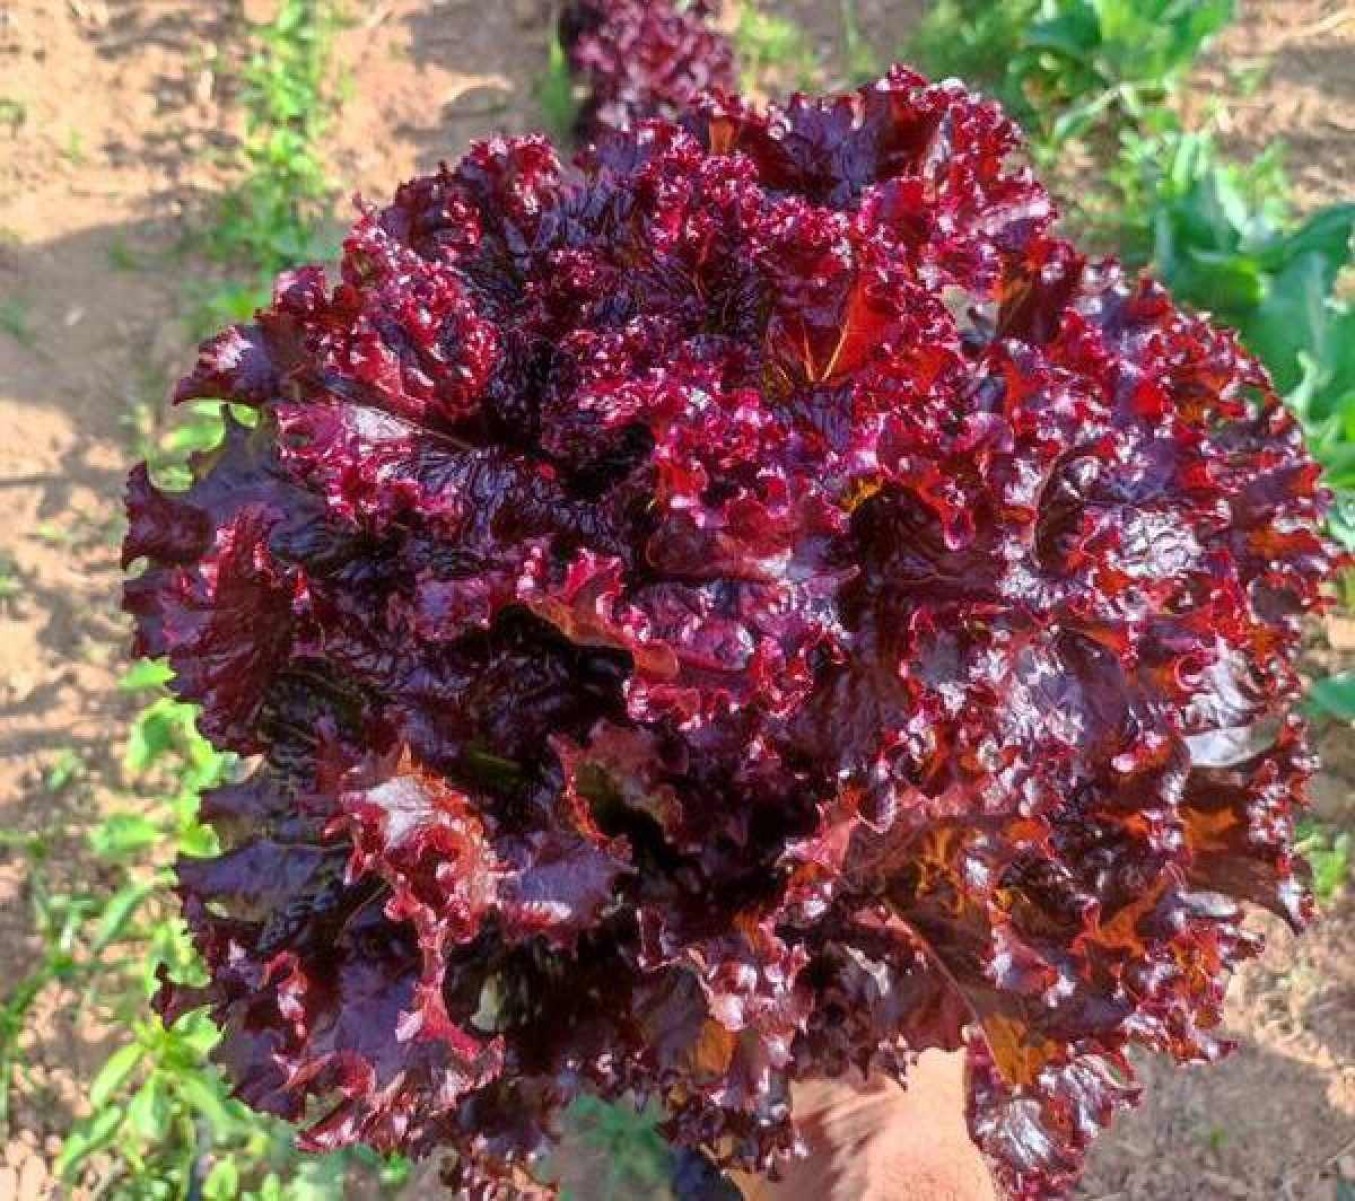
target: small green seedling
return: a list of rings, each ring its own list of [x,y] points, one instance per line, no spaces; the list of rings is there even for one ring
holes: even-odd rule
[[[24,346],[31,346],[34,341],[34,335],[30,326],[27,306],[17,298],[10,298],[0,302],[0,329]]]
[[[549,42],[546,68],[536,87],[536,96],[545,128],[558,143],[567,144],[572,136],[578,112],[578,105],[567,57],[557,31],[553,30]]]

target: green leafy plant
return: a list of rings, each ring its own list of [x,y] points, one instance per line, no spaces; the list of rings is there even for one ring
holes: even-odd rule
[[[1032,133],[1038,148],[1048,152],[1071,138],[1111,132],[1143,122],[1154,107],[1170,96],[1210,39],[1233,18],[1236,0],[1015,0],[1009,4],[986,0],[942,0],[927,16],[911,46],[912,53],[933,73],[958,75],[995,93]]]
[[[69,980],[78,972],[77,948],[83,931],[98,908],[93,897],[66,894],[52,888],[48,868],[53,843],[46,836],[6,830],[0,832],[0,844],[6,851],[20,851],[27,860],[28,899],[34,929],[42,946],[35,965],[8,993],[0,1012],[0,1126],[9,1126],[14,1075],[23,1061],[21,1038],[35,1004],[49,987]]]
[[[1311,867],[1313,892],[1321,904],[1330,904],[1347,885],[1351,878],[1352,858],[1355,843],[1350,832],[1335,830],[1315,820],[1309,820],[1300,825],[1297,847],[1307,859]]]
[[[1309,688],[1307,706],[1311,713],[1346,722],[1355,722],[1355,673],[1345,672],[1315,681]]]
[[[7,126],[9,134],[13,137],[26,122],[27,118],[27,105],[21,101],[8,97],[0,97],[0,125]]]
[[[593,1097],[584,1097],[575,1102],[568,1113],[571,1131],[583,1146],[592,1150],[607,1167],[596,1201],[632,1201],[637,1198],[664,1195],[672,1172],[673,1151],[657,1128],[663,1114],[656,1104],[638,1110],[623,1103],[608,1103]],[[565,1190],[565,1201],[586,1201]]]
[[[884,66],[874,49],[863,35],[860,27],[856,0],[840,0],[842,52],[849,83],[857,84],[877,78],[882,73]]]
[[[47,899],[44,941],[49,949],[41,969],[16,998],[29,1002],[50,983],[80,981],[80,1006],[93,1012],[103,1026],[126,1032],[88,1084],[89,1113],[69,1132],[55,1166],[57,1177],[74,1186],[96,1169],[105,1196],[129,1201],[197,1195],[215,1201],[239,1198],[317,1201],[338,1195],[343,1179],[364,1158],[351,1154],[305,1158],[294,1150],[290,1128],[260,1116],[235,1100],[207,1058],[220,1035],[204,1013],[167,1028],[150,1015],[162,972],[189,983],[203,977],[196,955],[170,901],[171,865],[179,856],[198,857],[215,851],[215,835],[196,820],[199,793],[231,776],[233,759],[216,751],[196,730],[194,708],[174,700],[163,688],[170,673],[161,665],[143,661],[123,679],[123,690],[150,698],[129,730],[123,766],[129,788],[123,807],[107,814],[88,834],[89,848],[114,883],[110,891]],[[394,1182],[403,1175],[402,1163],[385,1169],[374,1155],[364,1159]]]
[[[745,2],[739,5],[737,20],[732,36],[739,63],[741,84],[745,91],[756,91],[778,86],[810,87],[819,71],[818,57],[800,26],[793,21],[765,10],[755,3]]]
[[[83,837],[85,854],[65,854],[77,840],[60,822],[43,833],[6,832],[0,845],[28,858],[29,896],[42,949],[34,970],[10,992],[0,1013],[0,1114],[7,1117],[11,1086],[23,1060],[20,1039],[39,999],[55,988],[76,997],[77,1011],[119,1034],[85,1092],[90,1110],[69,1130],[54,1170],[67,1187],[96,1186],[100,1196],[132,1200],[197,1197],[212,1201],[319,1201],[341,1195],[345,1178],[359,1165],[397,1184],[405,1165],[355,1153],[306,1158],[294,1151],[292,1130],[237,1103],[207,1057],[219,1034],[204,1014],[166,1028],[149,1014],[162,974],[191,984],[202,971],[172,903],[170,865],[178,858],[210,854],[215,836],[196,819],[199,793],[229,777],[235,765],[197,734],[194,709],[173,699],[166,690],[168,669],[145,661],[129,672],[122,687],[144,702],[129,728],[120,781],[101,781],[118,801]],[[332,194],[316,147],[330,110],[328,64],[335,9],[323,0],[284,0],[273,22],[252,28],[253,50],[242,80],[246,121],[242,181],[223,203],[206,243],[214,258],[249,273],[249,283],[234,277],[201,298],[204,321],[246,317],[265,297],[259,281],[326,250],[323,225]],[[214,447],[222,440],[223,406],[201,402],[183,406],[165,428],[148,402],[131,414],[136,445],[163,486],[184,487],[188,455]],[[87,767],[73,751],[54,758],[43,783],[53,794],[85,790]],[[6,326],[17,338],[25,329],[15,304],[5,308]],[[109,261],[120,267],[128,258],[115,244]],[[69,881],[71,861],[79,861],[78,883]]]
[[[0,302],[0,328],[24,346],[31,346],[34,340],[26,305],[18,298],[11,298]]]
[[[142,259],[121,235],[114,237],[108,246],[107,255],[109,265],[117,271],[136,271],[142,267]]]
[[[59,793],[71,786],[85,772],[85,765],[82,756],[73,748],[66,747],[59,750],[44,774],[44,785],[49,793]]]
[[[79,130],[72,128],[67,133],[61,153],[63,158],[70,164],[74,166],[83,165],[86,160],[86,153],[83,138]]]
[[[1171,209],[1185,212],[1194,206],[1221,206],[1241,224],[1257,228],[1277,228],[1288,218],[1288,191],[1281,146],[1271,146],[1244,164],[1227,160],[1220,152],[1212,127],[1196,131],[1185,130],[1175,113],[1163,108],[1147,115],[1144,128],[1122,131],[1117,155],[1107,166],[1098,185],[1082,190],[1069,218],[1132,266],[1146,267],[1153,262],[1159,226]]]
[[[223,201],[206,246],[216,260],[250,270],[250,281],[215,287],[202,299],[199,331],[248,315],[267,299],[269,282],[282,269],[332,255],[335,241],[326,228],[335,191],[318,149],[335,106],[331,66],[333,37],[339,20],[330,0],[283,0],[273,21],[251,27],[253,51],[241,78],[246,131],[240,153],[243,177]]]
[[[25,593],[25,585],[19,569],[14,560],[5,555],[0,555],[0,612],[11,616]]]
[[[940,0],[930,8],[908,44],[908,55],[933,75],[952,75],[997,94],[1007,103],[1015,102],[1014,112],[1029,117],[1030,106],[1021,95],[1020,81],[1010,77],[1011,66],[1040,10],[1039,0],[1014,0],[1010,3],[999,3],[994,0]]]
[[[272,271],[277,264],[290,265],[313,257],[318,249],[316,231],[326,216],[334,192],[317,149],[331,113],[327,92],[335,14],[323,0],[284,0],[273,22],[255,27],[256,49],[243,76],[246,131],[242,152],[247,174],[237,190],[228,197],[221,224],[216,231],[216,245],[229,258],[246,258],[260,269]]]
[[[547,67],[536,86],[536,96],[545,128],[560,144],[566,144],[572,137],[579,108],[567,56],[557,30],[553,26],[548,46]]]

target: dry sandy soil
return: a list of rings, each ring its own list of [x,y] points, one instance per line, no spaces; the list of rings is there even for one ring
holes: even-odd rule
[[[221,0],[0,0],[0,211],[0,566],[19,580],[18,596],[0,602],[0,826],[42,828],[56,804],[93,812],[116,777],[127,704],[115,689],[127,631],[117,610],[120,485],[131,454],[129,415],[140,405],[160,406],[169,381],[192,360],[181,317],[186,284],[209,269],[185,244],[206,199],[219,189],[241,118],[224,68],[238,51],[240,4]],[[1355,901],[1347,899],[1298,943],[1277,929],[1265,957],[1242,972],[1231,993],[1229,1024],[1241,1050],[1220,1068],[1180,1073],[1148,1063],[1149,1100],[1101,1141],[1083,1193],[1105,1201],[1192,1198],[1350,1198],[1354,1192],[1355,1138]],[[352,83],[327,148],[333,174],[347,189],[381,197],[396,180],[460,151],[469,138],[492,129],[523,130],[537,122],[531,84],[543,68],[548,17],[542,0],[373,0],[349,8],[363,15],[340,36],[339,56]],[[1262,90],[1230,107],[1229,138],[1244,153],[1282,135],[1304,205],[1348,197],[1355,164],[1355,8],[1310,0],[1252,0],[1215,57],[1207,88],[1243,59],[1269,65]],[[0,1201],[51,1194],[47,1165],[102,1048],[53,1005],[28,1056],[33,1070],[0,1162]],[[19,862],[0,853],[0,981],[15,982],[32,962],[35,949]],[[1348,730],[1328,730],[1318,800],[1325,816],[1354,827],[1355,744]],[[859,6],[864,34],[884,59],[900,44],[921,4],[868,0]],[[838,0],[788,0],[773,6],[802,20],[834,72],[840,62]],[[73,749],[86,764],[83,786],[53,799],[41,781],[57,757]]]

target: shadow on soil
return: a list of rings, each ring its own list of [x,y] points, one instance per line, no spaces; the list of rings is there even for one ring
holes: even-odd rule
[[[1355,1118],[1335,1107],[1328,1099],[1331,1073],[1246,1041],[1224,1062],[1206,1067],[1177,1067],[1156,1059],[1142,1063],[1145,1092],[1141,1108],[1114,1123],[1115,1137],[1094,1145],[1090,1167],[1076,1196],[1087,1201],[1163,1201],[1168,1197],[1182,1201],[1217,1201],[1225,1196],[1254,1201],[1275,1198],[1314,1201],[1334,1196],[1337,1157],[1355,1136]],[[1274,1131],[1295,1131],[1297,1136],[1285,1139],[1285,1154],[1276,1156]]]
[[[484,5],[477,0],[454,0],[450,3],[422,7],[406,17],[410,58],[419,69],[437,68],[464,82],[438,95],[430,94],[430,124],[403,123],[396,131],[418,146],[418,169],[424,172],[435,168],[440,160],[454,160],[470,141],[495,134],[516,135],[541,128],[540,114],[533,97],[546,68],[554,7],[546,0],[505,0]],[[467,10],[476,9],[475,21],[467,21]]]

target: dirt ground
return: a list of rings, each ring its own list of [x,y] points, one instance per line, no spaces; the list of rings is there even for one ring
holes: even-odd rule
[[[169,382],[192,361],[182,319],[186,283],[210,270],[186,245],[207,198],[220,189],[241,119],[222,68],[238,50],[240,4],[231,0],[0,0],[0,569],[18,581],[17,596],[0,600],[0,827],[36,830],[57,804],[95,809],[116,773],[128,703],[116,690],[127,626],[117,611],[121,481],[131,458],[134,414],[162,404]],[[1241,1049],[1225,1065],[1201,1071],[1171,1071],[1147,1062],[1148,1100],[1101,1140],[1082,1194],[1105,1201],[1236,1198],[1349,1200],[1355,1183],[1355,899],[1346,897],[1300,942],[1275,929],[1266,956],[1243,970],[1230,995],[1229,1026]],[[546,0],[369,0],[339,39],[339,59],[349,82],[326,154],[344,189],[381,198],[397,180],[460,152],[470,137],[495,129],[521,132],[537,123],[532,89],[546,59]],[[1239,64],[1267,67],[1260,90],[1229,105],[1227,137],[1244,154],[1282,135],[1303,205],[1349,198],[1355,171],[1355,7],[1309,0],[1249,0],[1199,87],[1198,103],[1226,88]],[[30,1053],[40,1087],[22,1099],[0,1165],[0,1201],[53,1195],[47,1166],[101,1048],[54,1010]],[[0,981],[17,981],[31,963],[35,946],[19,864],[0,851]],[[1317,791],[1320,812],[1355,828],[1355,738],[1334,728],[1322,736],[1327,765]],[[862,32],[883,60],[892,57],[923,4],[867,0],[859,5]],[[770,6],[802,20],[834,73],[841,60],[838,0],[787,0]],[[42,783],[45,771],[73,750],[85,764],[85,786],[55,800]],[[242,7],[267,13],[265,0]]]

